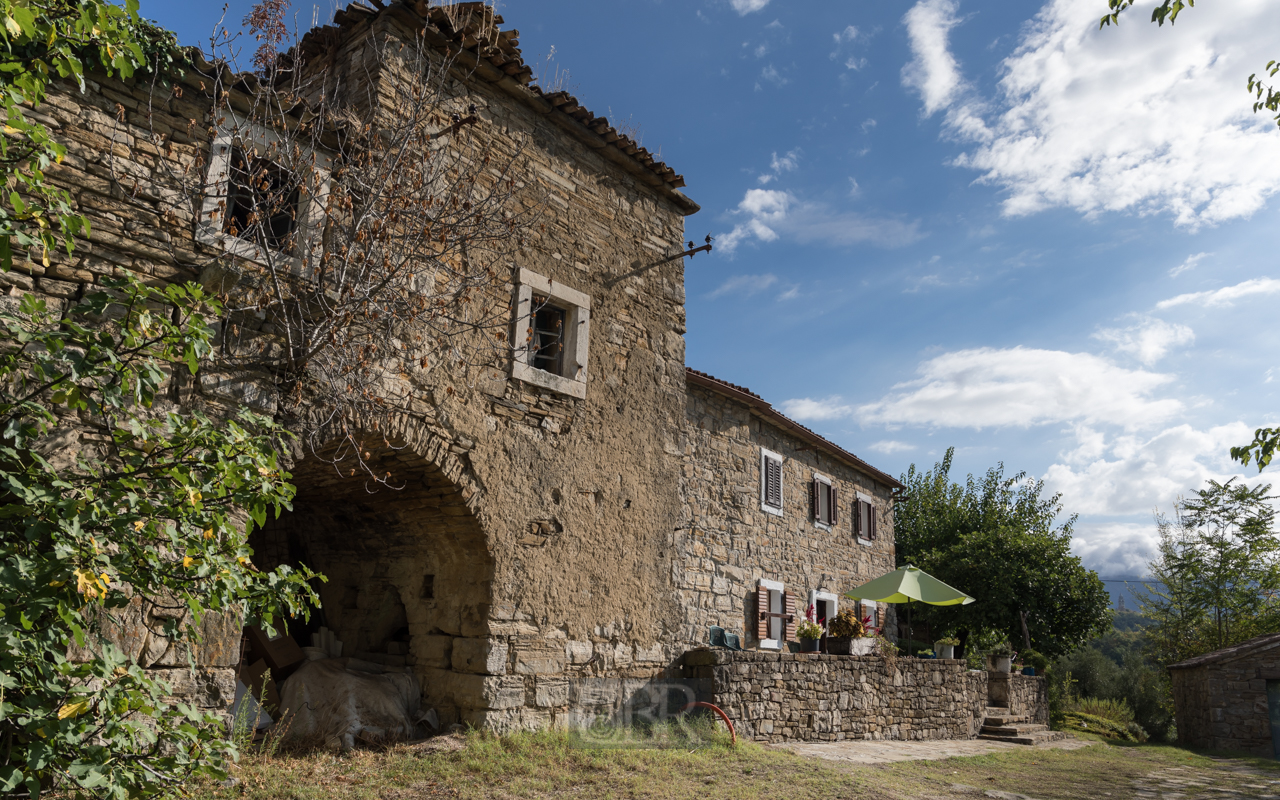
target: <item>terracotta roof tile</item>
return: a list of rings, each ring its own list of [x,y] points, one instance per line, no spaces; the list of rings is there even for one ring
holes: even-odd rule
[[[757,410],[761,416],[849,466],[869,474],[893,488],[904,489],[904,485],[898,480],[783,414],[757,394],[746,388],[714,377],[706,373],[686,367],[687,381],[744,403]]]

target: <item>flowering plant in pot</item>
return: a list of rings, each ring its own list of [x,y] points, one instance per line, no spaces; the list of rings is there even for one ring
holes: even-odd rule
[[[946,636],[935,641],[934,651],[939,659],[950,659],[954,658],[954,648],[960,644],[959,639],[951,636]]]
[[[819,641],[823,633],[822,625],[815,618],[815,607],[811,604],[806,611],[806,618],[797,625],[796,632],[799,639],[801,652],[817,652],[819,645]]]
[[[828,630],[827,649],[830,654],[852,655],[853,640],[864,637],[867,632],[863,623],[852,609],[845,609],[836,614],[828,624]]]

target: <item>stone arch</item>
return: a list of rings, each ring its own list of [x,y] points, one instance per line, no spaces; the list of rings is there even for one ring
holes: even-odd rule
[[[311,645],[311,635],[324,625],[343,643],[341,656],[380,663],[389,669],[410,668],[418,676],[427,706],[436,707],[443,722],[454,720],[471,705],[441,673],[453,670],[453,645],[460,639],[479,641],[488,635],[494,568],[494,556],[476,513],[480,492],[469,470],[446,441],[410,417],[388,415],[321,429],[309,440],[326,443],[313,449],[305,441],[289,467],[297,490],[292,509],[250,535],[256,563],[262,567],[306,564],[329,579],[315,585],[322,603],[309,622],[291,624],[289,632],[303,646]],[[352,446],[359,445],[366,465],[378,476],[391,474],[385,485],[373,480],[355,461]]]

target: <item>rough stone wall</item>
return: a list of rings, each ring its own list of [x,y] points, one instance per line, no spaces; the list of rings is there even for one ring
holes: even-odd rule
[[[988,672],[987,701],[991,707],[1008,708],[1012,715],[1026,715],[1032,723],[1049,725],[1049,713],[1047,681],[1043,676],[1028,676],[1017,673]]]
[[[681,487],[685,516],[674,539],[676,549],[689,555],[672,570],[684,612],[683,638],[693,643],[706,643],[708,625],[718,625],[754,640],[755,590],[760,577],[781,582],[799,598],[798,607],[802,612],[812,589],[839,594],[895,568],[891,491],[888,486],[805,444],[756,415],[744,404],[702,387],[688,387],[687,432]],[[784,515],[779,517],[760,510],[760,448],[782,454]],[[825,531],[812,520],[807,489],[815,471],[829,478],[838,489],[840,513],[835,529]],[[878,538],[873,542],[860,541],[854,533],[850,506],[857,492],[874,497],[879,517]]]
[[[1212,663],[1193,668],[1170,670],[1175,708],[1175,720],[1180,744],[1204,749],[1242,751],[1270,758],[1274,752],[1268,707],[1267,680],[1280,680],[1280,648],[1219,663]]]
[[[614,707],[630,682],[661,676],[678,655],[679,609],[668,582],[675,553],[668,533],[679,524],[679,444],[685,426],[683,268],[678,260],[626,277],[639,264],[649,264],[681,248],[684,214],[675,204],[556,120],[483,81],[459,76],[460,100],[478,105],[475,135],[526,139],[524,181],[531,202],[544,202],[544,223],[512,257],[513,272],[522,266],[592,297],[588,391],[582,401],[510,379],[509,363],[486,371],[424,373],[407,363],[401,377],[412,401],[366,423],[436,470],[426,478],[410,469],[405,476],[429,484],[414,496],[352,498],[365,490],[359,477],[349,485],[298,462],[300,496],[308,503],[276,530],[307,540],[338,578],[323,590],[336,627],[351,629],[362,647],[360,626],[371,621],[390,626],[402,607],[414,637],[410,649],[429,697],[455,705],[460,719],[495,728],[550,725],[574,708],[589,713]],[[64,84],[33,114],[69,147],[66,160],[48,171],[91,222],[91,234],[70,257],[56,251],[47,267],[34,256],[0,277],[6,295],[40,292],[58,309],[106,276],[130,270],[157,284],[196,279],[212,254],[195,238],[193,218],[163,214],[164,167],[190,165],[209,150],[211,107],[192,75],[177,93],[93,75],[84,94]],[[207,375],[181,393],[182,408],[229,409],[241,404],[279,415],[269,392],[250,375]],[[434,612],[421,602],[422,580],[429,573],[441,579]],[[217,683],[235,685],[229,667],[221,667]],[[450,573],[460,581],[456,593],[446,597]],[[436,501],[442,498],[457,517],[445,518]],[[507,303],[510,285],[493,302]]]
[[[987,700],[987,673],[968,670],[962,660],[898,659],[892,668],[879,656],[848,656],[699,649],[686,654],[683,661],[684,678],[700,699],[718,705],[733,721],[738,735],[759,741],[800,741],[966,739],[975,737],[983,722]]]

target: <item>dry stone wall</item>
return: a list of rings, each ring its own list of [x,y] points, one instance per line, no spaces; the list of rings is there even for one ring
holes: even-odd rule
[[[706,643],[708,626],[719,625],[754,642],[755,591],[759,578],[779,581],[799,598],[798,610],[805,609],[811,589],[839,594],[895,568],[891,490],[885,484],[812,447],[755,414],[745,404],[700,386],[688,387],[687,431],[681,487],[685,512],[682,529],[674,535],[673,545],[688,556],[673,566],[673,576],[684,609],[682,633],[687,642]],[[815,472],[833,480],[842,507],[836,524],[829,531],[812,521],[807,488]],[[778,517],[761,509],[760,471],[762,447],[783,456],[783,515]],[[879,518],[878,536],[872,543],[855,537],[849,507],[858,493],[874,498]]]
[[[682,663],[685,679],[701,700],[716,704],[732,719],[739,735],[762,742],[801,741],[967,739],[976,737],[985,715],[987,700],[987,672],[968,670],[962,660],[914,659],[902,658],[890,665],[880,656],[849,656],[700,649],[687,653]]]
[[[1273,648],[1263,652],[1227,661],[1188,668],[1170,670],[1178,739],[1181,744],[1204,749],[1241,751],[1267,757],[1273,756],[1273,739],[1268,705],[1267,684],[1280,682],[1280,648]]]

